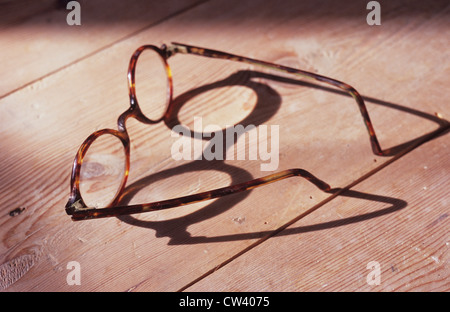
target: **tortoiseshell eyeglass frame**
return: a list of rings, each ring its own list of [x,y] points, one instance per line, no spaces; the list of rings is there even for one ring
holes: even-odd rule
[[[128,83],[130,103],[130,107],[118,117],[118,130],[106,129],[96,131],[87,138],[79,148],[73,163],[70,185],[71,191],[69,200],[66,205],[65,209],[68,215],[71,215],[73,220],[81,220],[132,214],[167,209],[212,199],[248,190],[291,177],[298,176],[303,177],[323,191],[330,191],[330,186],[305,170],[296,168],[282,171],[242,183],[187,196],[150,203],[124,206],[117,206],[119,202],[127,181],[130,165],[130,139],[125,125],[128,118],[132,117],[146,124],[154,124],[160,122],[170,115],[173,95],[173,86],[171,70],[167,61],[169,57],[179,53],[196,55],[213,58],[235,61],[265,67],[270,69],[321,82],[345,91],[353,97],[359,108],[369,135],[373,154],[380,155],[384,154],[380,146],[363,99],[355,89],[349,85],[331,78],[298,69],[219,51],[177,43],[173,43],[168,46],[164,45],[160,48],[153,45],[145,45],[138,48],[131,57],[128,70]],[[109,134],[118,138],[123,144],[126,156],[125,173],[117,194],[111,204],[103,208],[88,208],[82,198],[79,185],[81,165],[88,149],[95,139],[104,134]],[[168,81],[166,111],[162,117],[156,120],[149,119],[142,113],[137,100],[135,86],[135,73],[137,61],[142,52],[149,49],[154,50],[161,58],[165,67]]]

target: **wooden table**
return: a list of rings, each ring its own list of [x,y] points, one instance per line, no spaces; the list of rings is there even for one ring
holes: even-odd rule
[[[450,58],[450,7],[448,1],[380,1],[381,25],[368,26],[366,1],[282,1],[198,0],[144,1],[81,1],[81,26],[68,26],[64,1],[0,1],[0,51],[2,63],[0,93],[1,148],[0,153],[0,290],[9,291],[449,291],[449,178],[450,170],[448,133]],[[63,211],[68,198],[71,165],[78,147],[89,134],[101,128],[116,128],[117,118],[129,105],[126,75],[131,54],[142,44],[160,45],[174,41],[220,50],[299,68],[343,81],[355,87],[364,98],[381,145],[392,150],[390,156],[374,156],[359,110],[351,97],[317,85],[293,83],[262,75],[254,66],[179,54],[169,59],[174,81],[174,99],[180,107],[178,120],[192,129],[195,116],[202,117],[203,126],[241,124],[279,128],[279,163],[276,169],[303,168],[331,185],[335,192],[323,192],[302,178],[291,178],[246,192],[178,208],[143,214],[75,222]],[[174,160],[170,152],[175,140],[168,126],[161,123],[149,126],[130,119],[126,124],[131,138],[132,161],[126,203],[143,203],[197,193],[267,175],[261,168],[264,159],[224,160]],[[247,149],[258,142],[247,140]]]

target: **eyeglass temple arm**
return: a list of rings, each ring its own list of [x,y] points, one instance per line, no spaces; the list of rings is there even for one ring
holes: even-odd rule
[[[254,59],[242,56],[235,55],[220,51],[197,47],[179,43],[171,43],[173,44],[165,48],[169,56],[173,55],[177,53],[190,54],[214,58],[224,59],[234,61],[265,67],[270,69],[294,75],[328,84],[343,90],[352,96],[356,101],[368,132],[373,153],[380,156],[387,155],[389,151],[383,151],[380,145],[363,99],[356,89],[347,84],[334,79],[298,69]]]
[[[277,173],[238,184],[196,194],[151,203],[125,206],[120,206],[96,209],[92,208],[82,208],[72,212],[72,220],[82,220],[133,214],[138,213],[155,211],[182,206],[225,196],[249,190],[294,176],[299,176],[304,178],[323,191],[331,191],[330,186],[307,171],[302,169],[289,169]]]

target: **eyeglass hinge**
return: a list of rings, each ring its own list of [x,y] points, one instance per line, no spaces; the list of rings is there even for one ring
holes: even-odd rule
[[[164,44],[162,45],[161,49],[166,53],[166,57],[169,57],[174,55],[178,53],[186,53],[188,52],[186,47],[185,46],[173,43],[172,44],[168,46]]]

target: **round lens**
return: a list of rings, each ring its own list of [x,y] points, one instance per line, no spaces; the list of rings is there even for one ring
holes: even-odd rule
[[[123,183],[126,171],[126,154],[125,149],[120,139],[110,134],[104,134],[95,139],[89,147],[84,157],[80,171],[80,192],[84,202],[90,208],[106,208],[114,201]]]
[[[143,114],[149,119],[154,121],[162,118],[167,108],[168,101],[169,83],[168,77],[165,64],[161,56],[154,49],[145,49],[140,55],[137,61],[135,76],[135,84],[137,100]]]

